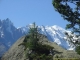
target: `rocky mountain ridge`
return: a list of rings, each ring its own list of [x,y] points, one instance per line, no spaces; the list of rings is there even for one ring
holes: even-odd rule
[[[14,41],[15,43],[17,39],[24,35],[24,34],[21,29],[17,29],[9,19],[8,18],[4,20],[0,20],[0,56],[2,56],[14,43]]]
[[[16,28],[11,21],[8,19],[8,18],[4,20],[0,20],[0,56],[1,56],[14,44],[19,38],[27,33],[29,29],[29,27],[34,27],[32,26],[34,25],[30,24],[25,27],[22,27]],[[68,40],[65,39],[67,38],[64,33],[67,32],[70,34],[71,34],[71,32],[64,29],[56,25],[52,26],[38,26],[38,27],[40,31],[39,32],[44,35],[47,36],[49,41],[57,43],[60,47],[61,46],[67,50],[74,50],[75,46],[74,48],[74,45],[69,44]]]
[[[23,41],[25,37],[24,35],[22,38],[21,36],[21,38],[17,40],[17,42],[13,44],[13,46],[8,50],[9,51],[5,53],[1,59],[2,60],[27,60],[26,57],[25,53],[26,53],[24,50],[25,47],[22,45],[20,45]],[[43,40],[43,44],[47,44],[53,47],[54,47],[54,52],[53,59],[56,58],[57,55],[59,58],[69,58],[67,59],[72,58],[80,58],[80,54],[79,56],[75,51],[67,50],[66,50],[54,42],[50,42],[45,36],[42,41],[41,39],[42,42]]]

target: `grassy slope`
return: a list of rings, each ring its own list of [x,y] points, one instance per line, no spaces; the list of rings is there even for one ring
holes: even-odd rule
[[[17,46],[22,43],[24,39],[24,36],[22,37],[14,44],[13,45],[9,50],[8,53],[7,51],[5,55],[4,53],[4,57],[3,55],[2,60],[24,60],[25,59],[25,55],[24,48],[23,46]],[[56,54],[55,53],[54,57],[57,55],[61,57],[62,56],[64,58],[72,58],[75,57],[73,58],[80,57],[78,54],[75,53],[77,52],[71,51],[66,50],[59,46],[55,43],[53,42],[49,42],[47,38],[45,38],[45,35],[43,39],[41,37],[40,42],[44,43],[42,44],[47,44],[54,47],[54,50]]]

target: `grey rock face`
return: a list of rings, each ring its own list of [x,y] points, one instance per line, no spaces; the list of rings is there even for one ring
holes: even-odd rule
[[[17,39],[24,35],[24,34],[21,29],[17,29],[9,19],[7,18],[6,20],[2,20],[2,22],[0,19],[0,58],[13,44],[14,43],[15,43]]]
[[[5,53],[3,56],[1,60],[28,60],[26,59],[26,55],[25,55],[26,53],[25,52],[24,49],[25,47],[23,45],[20,45],[23,41],[24,40],[25,36],[22,37],[20,39],[18,39],[16,43],[13,44],[13,46],[8,50],[8,52]],[[75,51],[69,51],[69,50],[66,50],[62,48],[61,46],[57,45],[56,43],[48,41],[48,39],[45,37],[43,39],[41,37],[40,42],[42,42],[42,44],[47,44],[54,47],[54,52],[55,54],[53,55],[53,58],[55,58],[55,56],[59,56],[60,58],[80,58],[80,55],[78,55]],[[19,45],[20,45],[20,46]]]

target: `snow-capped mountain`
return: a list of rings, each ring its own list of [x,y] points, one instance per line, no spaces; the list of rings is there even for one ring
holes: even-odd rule
[[[78,37],[74,37],[77,35],[72,34],[71,31],[68,31],[56,25],[52,25],[54,26],[38,26],[38,27],[40,31],[38,31],[42,34],[46,35],[51,42],[55,42],[59,45],[68,50],[74,50],[75,49],[75,45],[74,44],[70,42],[69,38],[65,35],[65,31],[66,32],[71,36],[73,36],[72,40],[73,42],[79,39],[76,38]],[[28,27],[24,27],[20,29],[24,32],[26,31],[27,32],[30,26],[31,28],[32,26],[32,24],[28,25],[26,26]],[[80,37],[79,38],[80,40]]]
[[[14,41],[15,43],[17,39],[18,41],[18,37],[19,38],[27,33],[29,29],[29,27],[32,27],[32,24],[30,24],[25,27],[20,27],[16,28],[11,21],[7,18],[6,20],[0,20],[0,56],[9,49],[12,45],[13,43],[14,45]],[[46,35],[51,42],[55,42],[59,45],[68,50],[73,50],[75,48],[73,44],[72,46],[67,39],[66,35],[63,33],[68,32],[70,35],[71,33],[71,32],[64,29],[56,25],[52,25],[54,26],[39,26],[37,27],[41,30],[39,32],[42,34]]]
[[[70,45],[68,40],[65,39],[66,35],[65,36],[65,32],[71,33],[71,32],[64,29],[56,25],[52,26],[43,26],[39,27],[41,28],[41,33],[46,35],[50,41],[55,42],[59,45],[68,50],[74,50],[75,46],[74,48],[73,45]]]
[[[66,37],[65,32],[69,33],[69,35],[71,35],[71,31],[68,31],[56,25],[52,25],[54,26],[38,26],[38,27],[40,31],[39,32],[44,35],[46,35],[51,42],[55,42],[59,45],[68,50],[74,50],[75,48],[76,47],[72,44],[70,44],[72,43],[67,40],[67,35]],[[23,32],[24,31],[25,32],[27,28],[27,32],[30,26],[33,27],[30,25],[32,24],[28,25],[28,27],[21,28]]]
[[[16,42],[17,39],[24,35],[24,34],[20,28],[17,29],[9,19],[8,18],[4,20],[0,20],[0,56],[10,48],[14,42]]]

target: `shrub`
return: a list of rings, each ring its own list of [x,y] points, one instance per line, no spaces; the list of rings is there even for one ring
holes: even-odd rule
[[[80,46],[77,46],[75,50],[80,56]]]

